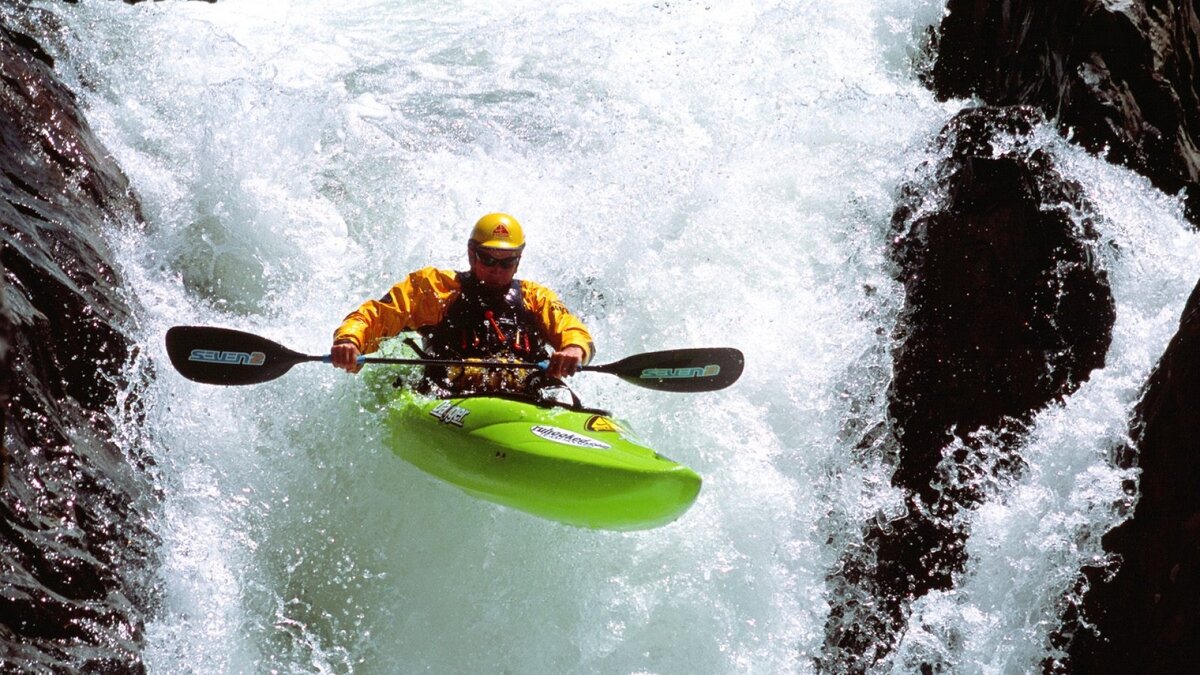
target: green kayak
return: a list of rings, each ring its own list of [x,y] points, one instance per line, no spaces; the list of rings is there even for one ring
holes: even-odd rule
[[[702,479],[691,469],[662,456],[641,443],[627,425],[598,410],[563,404],[539,404],[525,398],[492,395],[442,399],[426,397],[400,388],[388,407],[389,443],[396,454],[426,472],[474,496],[555,521],[587,528],[622,530],[650,529],[672,522],[688,510],[698,495]]]

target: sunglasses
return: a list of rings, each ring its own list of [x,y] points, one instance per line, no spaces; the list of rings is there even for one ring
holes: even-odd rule
[[[477,261],[486,267],[500,267],[504,269],[512,269],[516,267],[520,260],[520,255],[506,258],[499,258],[491,256],[477,247],[474,251]]]

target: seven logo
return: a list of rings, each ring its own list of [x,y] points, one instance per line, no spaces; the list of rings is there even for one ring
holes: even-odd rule
[[[643,370],[640,375],[640,379],[686,379],[706,377],[713,377],[719,374],[721,369],[720,365],[713,364],[704,367],[676,368],[648,368]]]
[[[189,356],[189,361],[220,364],[241,365],[262,366],[266,360],[266,355],[262,352],[242,352],[201,349],[193,349]]]

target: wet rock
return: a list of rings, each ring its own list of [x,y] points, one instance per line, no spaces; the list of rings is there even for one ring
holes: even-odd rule
[[[12,329],[14,323],[13,316],[8,310],[4,291],[4,283],[5,271],[0,261],[0,374],[4,375],[0,380],[0,486],[7,484],[7,472],[8,458],[6,438],[6,413],[11,398],[13,379],[9,374],[13,372],[12,367],[13,344]]]
[[[1200,661],[1200,512],[1200,336],[1200,285],[1188,300],[1178,331],[1160,360],[1135,411],[1131,433],[1136,452],[1126,455],[1140,468],[1139,495],[1132,517],[1104,537],[1104,548],[1122,559],[1114,575],[1101,570],[1088,570],[1089,587],[1081,609],[1085,621],[1071,621],[1059,639],[1067,645],[1068,659],[1055,665],[1058,672],[1169,673],[1193,672]]]
[[[938,41],[938,55],[928,81],[941,97],[975,95],[992,104],[1028,103],[1055,116],[1060,127],[1082,145],[1144,174],[1163,191],[1173,194],[1183,190],[1189,219],[1200,223],[1200,142],[1200,4],[1170,0],[1142,0],[1120,3],[1085,0],[1046,3],[1029,0],[950,0]],[[1124,560],[1116,570],[1090,570],[1073,596],[1088,588],[1081,608],[1068,604],[1066,625],[1051,638],[1070,657],[1049,659],[1045,669],[1056,672],[1188,672],[1200,656],[1200,616],[1191,604],[1200,588],[1200,563],[1196,551],[1197,483],[1195,425],[1197,301],[1194,293],[1179,331],[1146,388],[1134,421],[1135,446],[1118,455],[1133,457],[1143,470],[1134,517],[1105,537],[1105,548]]]
[[[1139,0],[1117,3],[1100,0],[950,0],[937,39],[937,57],[928,79],[931,87],[942,98],[977,96],[991,105],[1033,105],[1055,119],[1064,132],[1090,151],[1100,153],[1148,177],[1159,188],[1170,195],[1183,191],[1190,220],[1200,222],[1200,54],[1200,4],[1176,0]]]
[[[1030,107],[968,109],[950,122],[938,140],[946,161],[929,174],[929,183],[908,185],[895,214],[893,260],[906,289],[906,304],[897,323],[899,346],[893,354],[894,376],[888,395],[898,462],[892,482],[907,494],[907,515],[872,527],[865,535],[862,550],[847,556],[838,580],[842,604],[833,610],[827,631],[830,672],[861,672],[888,652],[906,619],[911,601],[932,590],[950,588],[953,575],[963,568],[966,533],[955,517],[1019,475],[1023,461],[1014,451],[1034,413],[1074,391],[1104,361],[1116,312],[1106,275],[1092,257],[1096,238],[1079,187],[1059,177],[1049,156],[1027,143],[1042,116]]]
[[[902,446],[901,464],[894,481],[931,505],[940,498],[935,472],[942,450],[956,433],[961,439],[979,429],[1018,428],[1038,410],[1075,390],[1094,368],[1102,367],[1116,313],[1105,273],[1095,265],[1092,253],[1096,236],[1078,186],[1060,179],[1048,155],[1021,145],[1041,117],[1028,108],[987,108],[964,111],[950,123],[939,140],[952,154],[938,173],[946,192],[929,211],[930,194],[917,185],[902,202],[893,220],[897,235],[893,254],[906,288],[906,305],[899,320],[901,344],[894,354],[895,375],[890,390],[890,413]]]
[[[53,78],[52,61],[30,37],[0,25],[0,416],[8,474],[0,490],[0,646],[4,667],[20,672],[141,672],[140,648],[143,610],[148,604],[145,570],[154,544],[146,523],[153,497],[137,439],[115,437],[137,425],[124,423],[137,414],[135,396],[117,398],[118,392],[136,392],[129,363],[135,346],[126,332],[133,316],[100,232],[140,220],[126,179],[95,138],[76,107],[74,96]]]

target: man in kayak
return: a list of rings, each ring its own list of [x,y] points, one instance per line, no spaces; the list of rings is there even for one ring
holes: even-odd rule
[[[414,272],[392,287],[381,300],[368,300],[345,318],[335,333],[331,351],[333,365],[356,374],[360,368],[356,358],[377,349],[381,341],[405,331],[417,331],[424,339],[423,357],[462,360],[480,359],[537,362],[545,359],[547,349],[551,350],[546,376],[558,379],[574,374],[594,353],[592,338],[583,323],[569,311],[553,291],[535,282],[514,279],[525,245],[523,230],[515,218],[501,212],[483,216],[475,225],[468,241],[469,272],[458,272],[427,267]],[[454,369],[441,372],[429,368],[425,377],[451,391],[519,389],[520,370]]]

